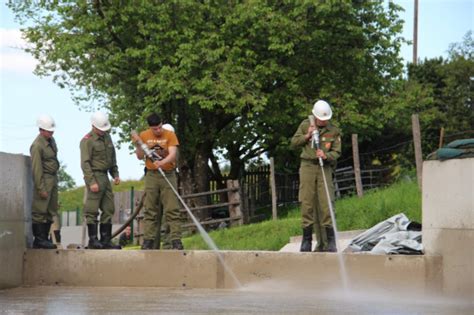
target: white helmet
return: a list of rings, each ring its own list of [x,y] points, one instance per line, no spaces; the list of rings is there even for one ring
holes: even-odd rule
[[[91,122],[93,126],[102,131],[108,131],[111,127],[111,125],[108,118],[108,115],[102,112],[98,112],[100,111],[96,112],[91,116]]]
[[[163,129],[173,132],[175,132],[175,128],[170,124],[163,124],[162,127]]]
[[[55,124],[54,120],[51,116],[43,114],[37,118],[37,126],[42,129],[48,131],[53,132],[55,129]]]
[[[322,100],[318,100],[314,105],[312,111],[313,115],[320,120],[325,121],[331,119],[332,115],[332,111],[330,106],[326,101]]]

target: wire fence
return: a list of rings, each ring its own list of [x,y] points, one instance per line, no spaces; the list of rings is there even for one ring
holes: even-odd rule
[[[360,171],[363,191],[389,185],[399,178],[402,168],[413,168],[415,164],[414,157],[414,140],[406,138],[402,141],[359,153],[361,167]],[[244,174],[239,180],[241,205],[245,223],[250,222],[260,215],[261,210],[270,208],[272,203],[270,165],[265,165],[245,170]],[[338,160],[339,168],[334,171],[334,183],[336,198],[356,194],[356,179],[353,165],[353,156],[348,156]],[[299,176],[298,172],[288,173],[282,173],[277,171],[275,175],[276,197],[279,206],[298,203]],[[446,144],[453,140],[474,136],[474,129],[447,135],[443,135],[438,139],[423,139],[423,141],[437,142]],[[63,212],[62,217],[63,224],[68,225],[80,224],[82,220],[80,208]],[[207,196],[206,205],[216,205],[228,202],[228,197],[226,193],[214,193]],[[212,211],[206,211],[207,219],[219,219],[230,216],[225,207],[219,207]],[[218,183],[214,180],[209,181],[210,192],[220,189],[218,187],[225,187],[225,181],[229,179],[224,176],[223,183]],[[127,207],[115,205],[119,211],[115,216],[118,222],[122,222]],[[130,205],[129,197],[123,204]],[[427,152],[423,155],[427,156],[431,152]]]

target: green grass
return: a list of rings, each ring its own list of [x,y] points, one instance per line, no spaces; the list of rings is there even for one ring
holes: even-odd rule
[[[404,213],[410,220],[414,221],[421,222],[421,193],[416,182],[410,181],[398,182],[386,188],[374,189],[366,192],[362,198],[355,196],[336,201],[336,220],[338,225],[338,229],[342,231],[358,229],[366,229],[398,213]]]
[[[249,225],[216,231],[210,232],[210,236],[216,244],[219,249],[234,250],[279,250],[284,244],[288,243],[290,237],[300,233],[300,224],[298,218],[290,218],[274,221],[266,221]],[[199,234],[194,236],[183,239],[185,249],[209,249]]]
[[[367,191],[362,198],[352,196],[337,200],[335,204],[337,225],[339,231],[366,229],[394,215],[403,212],[410,220],[421,222],[421,194],[416,181],[400,181],[388,187]],[[286,206],[278,210],[279,219],[275,221],[269,220],[259,223],[209,232],[219,249],[230,250],[278,250],[288,242],[290,237],[301,234],[300,211],[298,206]],[[69,191],[60,193],[60,199],[63,211],[81,208],[84,188],[80,187]],[[190,237],[183,238],[183,242],[186,249],[208,249],[201,236],[197,234]],[[127,181],[113,187],[114,191],[128,191],[133,185],[136,190],[143,190],[143,181]]]
[[[63,192],[59,192],[59,201],[61,205],[60,211],[70,211],[78,209],[76,208],[82,209],[83,201],[84,190],[84,186],[80,186],[80,187]],[[112,184],[113,191],[115,192],[130,191],[132,186],[133,186],[135,190],[143,190],[144,186],[144,181],[136,181],[130,180],[128,181],[123,181],[117,186]]]
[[[410,220],[421,222],[421,195],[416,182],[405,181],[394,184],[386,188],[376,189],[366,192],[362,198],[355,196],[344,198],[336,201],[336,220],[340,231],[359,229],[366,229],[396,214],[403,212]],[[300,212],[298,207],[294,207],[285,213],[285,217],[275,221],[270,220],[255,224],[210,232],[211,237],[219,249],[230,250],[278,250],[288,243],[290,236],[301,235]],[[183,240],[184,246],[187,249],[209,249],[200,235],[194,235]]]

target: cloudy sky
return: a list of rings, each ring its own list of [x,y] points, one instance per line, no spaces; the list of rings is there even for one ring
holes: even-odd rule
[[[59,159],[67,166],[66,170],[74,179],[78,185],[83,185],[79,154],[79,141],[90,129],[90,113],[82,111],[72,102],[69,92],[58,87],[48,78],[38,78],[32,74],[36,61],[20,49],[25,46],[19,29],[20,25],[14,21],[13,16],[5,4],[5,0],[0,0],[0,152],[15,153],[29,155],[29,147],[37,134],[36,119],[39,114],[47,113],[53,116],[57,124],[55,136],[59,149]],[[419,0],[419,39],[418,54],[419,58],[446,57],[449,44],[461,41],[466,32],[474,29],[474,0]],[[122,179],[139,179],[142,174],[142,166],[125,147],[118,151],[118,162]],[[405,38],[412,39],[413,25],[413,0],[394,0],[406,9],[402,16],[406,23],[403,34]],[[412,61],[412,47],[404,46],[401,53],[406,61]]]

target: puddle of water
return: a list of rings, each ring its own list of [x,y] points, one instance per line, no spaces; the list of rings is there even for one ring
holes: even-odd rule
[[[102,314],[106,313],[145,314],[165,313],[170,314],[473,314],[474,308],[472,301],[450,299],[443,297],[433,297],[421,296],[401,297],[373,292],[351,292],[350,296],[342,298],[344,290],[325,292],[323,288],[314,288],[314,290],[289,290],[283,286],[272,290],[265,290],[265,286],[248,287],[241,290],[187,289],[155,288],[113,287],[26,287],[0,291],[0,314]]]

